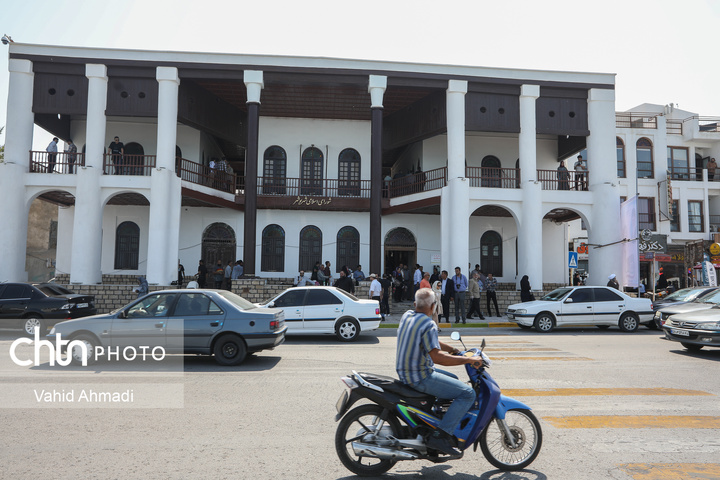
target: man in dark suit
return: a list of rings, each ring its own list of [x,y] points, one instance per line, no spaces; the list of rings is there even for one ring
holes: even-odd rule
[[[448,277],[448,273],[446,270],[442,270],[440,278],[441,286],[441,302],[443,310],[443,314],[445,318],[445,323],[449,323],[450,307],[450,303],[454,296],[455,289],[452,281]]]

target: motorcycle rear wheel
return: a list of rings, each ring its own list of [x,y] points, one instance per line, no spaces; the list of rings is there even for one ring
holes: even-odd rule
[[[335,438],[335,445],[338,456],[344,466],[354,473],[360,476],[375,476],[383,474],[393,467],[397,461],[356,455],[351,445],[352,441],[359,441],[366,435],[372,435],[374,431],[372,427],[377,426],[384,408],[374,404],[366,404],[355,408],[346,414],[339,423]],[[395,417],[390,416],[383,426],[379,440],[382,441],[385,434],[391,432],[393,436],[400,437],[400,425]]]
[[[505,420],[514,437],[517,446],[512,448],[512,443],[507,440],[505,432],[500,429],[496,419],[492,420],[480,436],[480,447],[486,459],[495,467],[504,471],[514,471],[523,469],[533,462],[541,449],[542,441],[542,430],[539,422],[531,411],[524,409],[512,409],[507,412]]]

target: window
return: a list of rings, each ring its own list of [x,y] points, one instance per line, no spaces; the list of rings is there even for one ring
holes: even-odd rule
[[[483,158],[481,162],[481,187],[501,187],[501,182],[500,178],[502,173],[500,160],[496,157],[491,155]]]
[[[305,306],[325,305],[329,305],[342,304],[342,301],[330,292],[326,290],[320,289],[309,289],[306,297]]]
[[[655,197],[638,197],[638,211],[639,229],[641,230],[645,229],[653,231],[656,231]]]
[[[317,147],[310,147],[305,150],[302,155],[301,168],[301,195],[312,195],[319,196],[323,194],[323,154]]]
[[[285,195],[286,191],[286,170],[287,158],[285,150],[278,146],[271,146],[265,150],[263,158],[263,170],[262,193],[268,195]]]
[[[300,233],[300,238],[299,265],[298,270],[302,270],[307,272],[311,272],[316,262],[322,262],[322,234],[319,228],[315,226],[305,226]]]
[[[653,169],[654,171],[653,162],[653,155],[652,144],[648,138],[640,138],[636,144],[637,166],[637,178],[654,178]]]
[[[25,285],[7,285],[0,298],[5,299],[23,299],[31,297],[31,290],[29,286]]]
[[[670,232],[680,232],[679,215],[679,205],[678,200],[673,200],[671,208],[672,208],[670,223]]]
[[[303,306],[305,296],[307,289],[301,289],[299,290],[290,290],[285,293],[279,297],[274,301],[274,307],[281,308],[290,307]]]
[[[137,270],[139,262],[139,248],[140,230],[137,224],[128,221],[120,224],[116,230],[115,257],[114,268],[117,270]]]
[[[145,318],[167,316],[176,294],[153,294],[145,297],[137,303],[130,307],[127,311],[127,318]]]
[[[339,182],[339,188],[338,193],[342,196],[360,196],[360,179],[361,159],[359,153],[355,150],[351,148],[347,148],[342,151],[339,156],[338,178]]]
[[[351,226],[345,226],[338,231],[337,238],[337,262],[340,267],[345,265],[351,268],[355,268],[355,266],[360,264],[359,257],[359,248],[360,242],[358,230]]]
[[[284,271],[284,259],[285,231],[278,225],[273,224],[266,226],[262,233],[261,262],[261,271],[274,272],[280,272]]]
[[[616,137],[616,143],[617,165],[617,178],[626,178],[626,167],[625,150],[625,146],[623,141],[620,137]]]
[[[703,214],[702,201],[688,201],[688,226],[690,232],[704,232],[704,223]]]
[[[202,257],[209,269],[216,265],[217,261],[221,261],[224,267],[228,261],[235,261],[237,253],[236,246],[236,238],[234,230],[228,225],[224,223],[218,222],[208,226],[203,233],[202,244]]]
[[[689,180],[689,168],[688,159],[689,151],[687,147],[677,147],[667,146],[667,155],[668,169],[670,172],[672,179],[676,179]]]
[[[607,288],[593,288],[595,298],[595,302],[615,302],[624,300],[618,294],[612,291]]]
[[[573,303],[582,303],[593,302],[593,298],[592,291],[594,289],[585,288],[581,288],[576,290],[569,296],[573,301]]]
[[[222,309],[206,295],[198,293],[193,293],[191,294],[182,294],[179,299],[176,308],[175,306],[174,316],[190,316],[213,315],[218,315],[223,313]]]

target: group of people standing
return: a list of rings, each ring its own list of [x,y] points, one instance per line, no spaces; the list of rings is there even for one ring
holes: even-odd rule
[[[587,178],[587,169],[583,161],[582,155],[578,155],[577,160],[573,166],[575,174],[574,184],[575,190],[581,190],[585,191],[588,189]],[[570,190],[571,188],[570,173],[565,165],[565,161],[561,161],[557,169],[558,190]]]
[[[438,281],[432,284],[432,289],[439,298],[438,310],[438,318],[444,316],[447,323],[449,322],[450,308],[450,302],[454,300],[455,314],[455,323],[466,323],[466,319],[472,319],[475,312],[481,320],[485,318],[480,307],[482,292],[486,292],[486,307],[489,316],[492,316],[492,306],[494,306],[497,316],[500,316],[496,295],[497,281],[491,273],[485,274],[480,270],[480,266],[476,265],[474,270],[470,273],[470,280],[463,274],[460,266],[454,269],[455,275],[450,278],[447,271],[443,270]],[[470,296],[470,307],[466,313],[465,303],[468,292]]]
[[[212,273],[212,280],[216,289],[222,289],[231,290],[232,286],[232,280],[238,279],[243,275],[244,269],[243,260],[229,261],[223,268],[223,262],[218,260],[212,272],[209,271],[205,264],[204,260],[199,260],[198,270],[196,275],[198,288],[206,288],[208,284],[208,274]],[[178,282],[182,284],[181,276],[184,272],[184,268],[180,264],[179,269]],[[180,271],[182,267],[182,272]]]

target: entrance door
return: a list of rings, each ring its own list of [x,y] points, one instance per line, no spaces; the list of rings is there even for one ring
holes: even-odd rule
[[[502,237],[496,231],[486,231],[481,238],[481,269],[486,274],[491,273],[496,277],[501,277],[503,273],[502,256]]]
[[[501,162],[496,156],[485,156],[481,163],[481,187],[500,187],[501,167]]]
[[[301,195],[306,195],[321,196],[323,193],[322,189],[323,177],[323,154],[318,148],[312,147],[305,150],[302,155],[301,174]]]
[[[400,264],[415,266],[417,255],[417,244],[414,235],[406,228],[399,227],[388,232],[385,238],[385,273],[391,273]],[[373,274],[378,272],[369,272]]]

